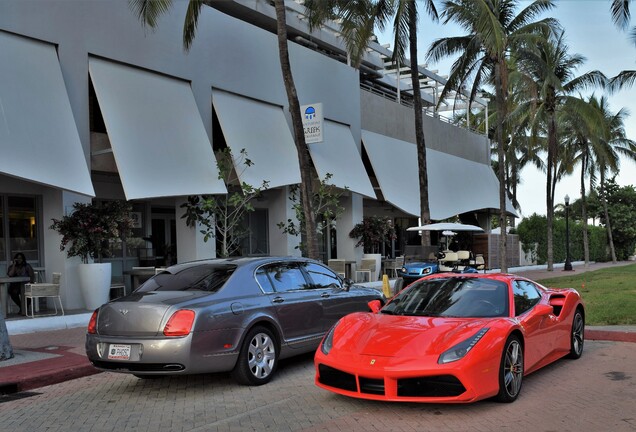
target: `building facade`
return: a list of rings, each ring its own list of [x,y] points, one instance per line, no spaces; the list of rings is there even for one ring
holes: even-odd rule
[[[217,9],[204,6],[191,50],[183,50],[182,33],[186,2],[176,2],[171,12],[161,18],[155,30],[144,28],[124,0],[95,2],[58,0],[39,2],[1,0],[0,15],[0,103],[3,112],[0,133],[0,271],[3,275],[15,252],[25,252],[30,263],[45,273],[63,272],[62,295],[66,309],[84,308],[77,286],[77,259],[69,259],[59,250],[60,236],[49,228],[52,219],[65,215],[76,201],[126,199],[133,205],[136,241],[113,246],[113,281],[125,281],[123,272],[137,265],[161,265],[216,256],[214,241],[204,242],[199,230],[186,226],[181,206],[189,195],[226,193],[226,187],[219,179],[214,152],[228,147],[236,154],[245,148],[253,166],[246,170],[236,167],[240,179],[258,187],[264,180],[270,184],[248,219],[251,233],[243,248],[244,254],[298,255],[299,238],[283,233],[277,224],[295,218],[289,189],[301,180],[279,60],[273,6],[262,0],[227,2]],[[345,210],[332,230],[323,236],[323,258],[336,257],[359,261],[362,252],[347,234],[366,215],[388,215],[403,226],[418,222],[419,204],[413,111],[408,105],[408,90],[384,71],[386,50],[375,43],[359,70],[348,65],[336,31],[308,32],[300,4],[288,2],[290,60],[301,105],[321,104],[324,121],[323,141],[309,145],[313,164],[321,179],[330,174],[332,183],[343,190],[341,203]],[[498,204],[498,182],[490,167],[490,148],[486,137],[443,121],[433,112],[424,115],[428,160],[432,219],[439,220],[470,213],[485,227]],[[437,102],[427,93],[431,108]]]

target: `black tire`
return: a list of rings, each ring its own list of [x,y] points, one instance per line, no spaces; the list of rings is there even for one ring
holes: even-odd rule
[[[497,401],[507,403],[514,402],[520,394],[523,380],[524,366],[523,349],[519,338],[512,334],[507,340],[502,355],[499,373],[499,392],[496,397]]]
[[[584,342],[584,329],[585,325],[583,315],[580,309],[577,309],[574,315],[573,320],[571,334],[570,333],[571,348],[570,352],[567,357],[571,359],[576,359],[580,358],[583,352]]]
[[[265,384],[271,380],[277,368],[278,362],[278,347],[276,339],[271,331],[264,327],[257,326],[251,329],[247,334],[245,338],[235,367],[232,373],[233,378],[240,384],[256,386]]]

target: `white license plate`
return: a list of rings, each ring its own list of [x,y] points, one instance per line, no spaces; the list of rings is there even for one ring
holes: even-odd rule
[[[129,360],[131,351],[131,345],[117,344],[112,344],[109,346],[108,357],[109,360]]]

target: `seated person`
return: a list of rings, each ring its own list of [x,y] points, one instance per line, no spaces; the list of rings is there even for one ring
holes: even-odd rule
[[[27,263],[25,255],[20,252],[15,254],[12,262],[7,269],[7,275],[10,277],[21,277],[28,276],[30,279],[30,283],[34,283],[34,271],[30,264]],[[22,300],[21,295],[23,282],[13,282],[9,284],[8,291],[11,298],[19,307],[19,314],[23,316],[22,305]]]

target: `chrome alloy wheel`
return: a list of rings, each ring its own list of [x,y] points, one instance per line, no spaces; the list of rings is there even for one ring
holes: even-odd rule
[[[256,378],[263,379],[267,377],[271,374],[275,364],[276,358],[276,350],[274,341],[266,333],[258,333],[251,339],[248,351],[248,365],[251,372]]]
[[[584,329],[585,325],[583,316],[581,312],[577,310],[574,316],[572,325],[571,338],[571,349],[570,353],[568,357],[575,359],[580,358],[582,354],[584,345]]]
[[[511,340],[507,347],[505,355],[503,377],[504,384],[506,392],[510,397],[514,398],[520,393],[523,376],[523,353],[519,341],[515,340]]]

